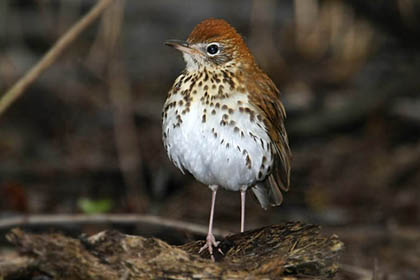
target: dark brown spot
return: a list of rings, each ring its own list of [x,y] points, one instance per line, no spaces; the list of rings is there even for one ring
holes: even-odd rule
[[[223,78],[223,82],[229,84],[230,86],[230,90],[233,90],[235,86],[234,82],[233,81],[230,77],[226,78]]]
[[[227,71],[222,70],[223,77],[225,78],[229,78],[229,73],[228,75]]]
[[[188,92],[191,92],[192,90],[195,85],[195,81],[192,81],[189,87]]]
[[[182,106],[183,104],[183,100],[181,100],[178,102],[179,106]]]
[[[229,108],[228,111],[229,114],[231,114],[235,111],[231,108]]]
[[[255,121],[255,114],[252,110],[250,113],[250,121],[253,122]]]
[[[229,123],[229,125],[233,126],[237,123],[233,120],[231,120]]]
[[[216,108],[220,108],[220,103],[217,102],[215,106]]]
[[[235,133],[239,133],[239,128],[237,127],[235,127],[234,130]]]
[[[202,117],[202,123],[205,123],[206,121],[206,114],[203,114]]]
[[[257,179],[261,179],[262,177],[263,176],[261,171],[259,171],[258,174]]]
[[[248,154],[246,157],[246,166],[249,168],[247,169],[251,169],[251,160]]]
[[[223,87],[224,86],[220,85],[218,90],[218,94],[221,95],[223,95]]]
[[[212,115],[215,115],[216,114],[216,110],[214,108],[211,112]]]
[[[227,110],[228,108],[228,107],[225,103],[222,107],[222,110]]]
[[[208,89],[208,85],[205,85],[203,89],[203,90],[207,91]]]
[[[255,135],[251,132],[249,132],[249,134],[254,140],[255,142],[257,137],[256,135]]]
[[[193,77],[191,75],[187,77],[184,81],[184,83],[186,83]]]
[[[221,117],[225,120],[226,120],[230,117],[226,114],[225,114]]]

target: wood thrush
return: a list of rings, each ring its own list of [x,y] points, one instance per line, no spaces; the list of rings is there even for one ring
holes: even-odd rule
[[[170,159],[182,172],[188,171],[199,181],[209,186],[212,191],[212,197],[209,226],[206,244],[199,252],[207,248],[213,258],[213,247],[218,245],[212,232],[214,209],[217,190],[219,186],[232,191],[241,191],[241,232],[244,232],[245,202],[246,189],[250,188],[263,208],[281,204],[283,198],[280,190],[287,191],[289,187],[291,162],[291,153],[284,124],[285,110],[279,98],[279,91],[273,82],[257,65],[242,38],[227,22],[221,19],[206,19],[195,27],[186,41],[170,40],[165,44],[182,52],[187,67],[176,80],[167,97],[162,114],[163,120],[162,132],[164,145]]]

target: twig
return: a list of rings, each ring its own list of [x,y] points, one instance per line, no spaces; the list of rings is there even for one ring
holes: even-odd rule
[[[78,37],[80,33],[94,21],[114,0],[101,0],[84,16],[67,31],[52,47],[43,57],[40,61],[36,64],[20,79],[6,92],[0,100],[0,117],[10,105],[21,96],[25,89],[37,79],[41,73],[49,67],[65,49],[69,45]]]
[[[181,231],[188,231],[195,234],[206,235],[208,230],[207,226],[170,219],[160,217],[151,215],[123,214],[101,214],[91,215],[77,214],[73,215],[69,214],[62,214],[58,215],[35,215],[19,216],[0,219],[0,229],[5,229],[18,226],[43,225],[83,224],[101,224],[105,223],[124,224],[130,224],[141,223],[172,228]],[[228,231],[217,229],[213,229],[213,233],[217,236],[222,237],[231,233]]]
[[[139,144],[139,139],[135,124],[133,102],[131,86],[127,77],[122,57],[120,41],[123,21],[125,1],[121,0],[114,5],[104,14],[103,23],[104,44],[107,50],[106,55],[110,58],[107,66],[107,70],[109,86],[109,95],[111,104],[113,109],[114,127],[114,135],[120,169],[125,183],[127,187],[127,201],[129,208],[134,210],[136,213],[143,212],[147,207],[147,197],[144,192],[144,181],[141,154]]]

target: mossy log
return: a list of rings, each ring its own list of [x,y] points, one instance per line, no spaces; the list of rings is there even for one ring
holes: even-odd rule
[[[123,234],[114,230],[107,230],[86,238],[75,239],[57,233],[41,234],[27,233],[19,229],[13,229],[5,237],[18,248],[20,255],[26,261],[14,262],[15,268],[7,267],[7,263],[0,264],[0,271],[7,271],[8,275],[0,273],[0,279],[16,279],[34,272],[47,275],[55,279],[295,279],[324,279],[333,277],[338,268],[338,256],[344,245],[335,235],[323,237],[318,226],[299,223],[278,224],[229,236],[222,240],[219,246],[224,254],[216,254],[216,262],[211,261],[206,250],[199,256],[198,251],[205,241],[194,241],[181,246],[172,246],[158,239]]]

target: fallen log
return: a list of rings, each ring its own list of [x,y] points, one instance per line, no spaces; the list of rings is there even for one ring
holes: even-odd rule
[[[210,260],[207,250],[198,255],[199,249],[205,241],[193,241],[181,246],[172,246],[158,239],[123,234],[114,230],[107,230],[86,238],[75,239],[58,233],[36,234],[25,232],[19,229],[13,229],[6,236],[7,240],[16,246],[23,261],[17,262],[12,260],[0,262],[0,279],[17,279],[35,272],[39,275],[44,275],[57,279],[296,279],[323,279],[332,278],[338,269],[338,257],[344,246],[336,235],[327,236],[321,235],[319,226],[293,222],[269,226],[229,236],[222,240],[219,246],[224,253],[215,255],[216,263]]]

